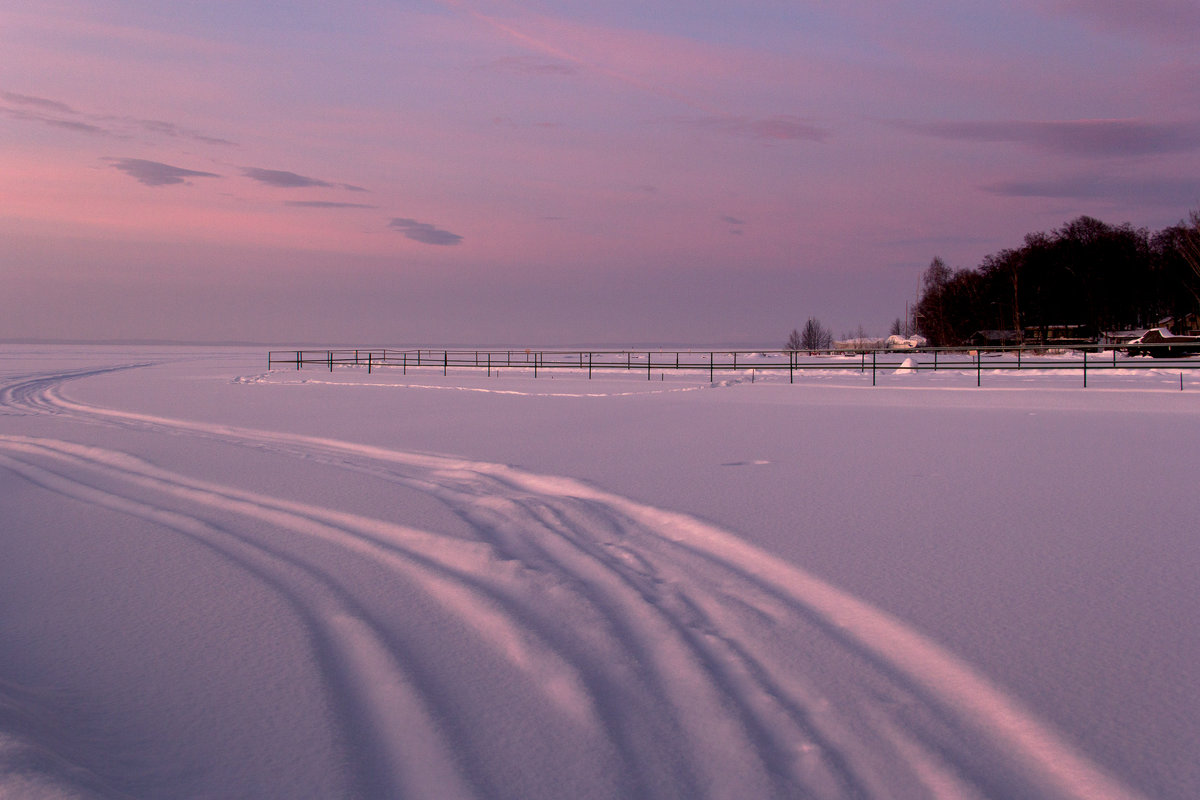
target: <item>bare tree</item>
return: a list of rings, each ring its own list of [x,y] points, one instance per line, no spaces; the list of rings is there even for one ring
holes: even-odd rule
[[[1200,211],[1192,211],[1189,216],[1188,224],[1184,228],[1180,243],[1180,251],[1184,259],[1200,277]]]
[[[832,332],[827,329],[815,318],[810,317],[806,322],[800,337],[801,348],[810,352],[830,349],[832,345]]]
[[[801,335],[797,329],[793,329],[785,345],[785,351],[794,352],[803,349],[803,345]]]

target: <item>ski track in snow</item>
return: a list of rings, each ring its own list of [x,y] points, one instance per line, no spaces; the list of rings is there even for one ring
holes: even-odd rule
[[[203,544],[279,596],[307,628],[333,704],[358,747],[352,768],[367,795],[454,798],[513,796],[514,789],[472,752],[470,712],[451,705],[407,662],[383,601],[353,590],[356,573],[304,546],[312,541],[335,547],[414,587],[463,626],[451,635],[470,637],[522,676],[545,701],[531,716],[550,714],[575,735],[570,745],[610,763],[611,785],[593,788],[601,797],[731,797],[1132,798],[1136,797],[964,663],[891,616],[730,534],[691,517],[645,505],[572,479],[534,474],[512,467],[309,436],[176,419],[92,406],[68,398],[59,390],[65,382],[141,364],[11,378],[0,390],[0,413],[48,415],[206,439],[368,475],[434,496],[470,524],[476,542],[189,477],[127,453],[46,437],[0,435],[0,465],[59,495],[145,520]]]

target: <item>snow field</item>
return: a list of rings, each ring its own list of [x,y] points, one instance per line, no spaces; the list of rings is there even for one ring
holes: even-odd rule
[[[1014,419],[1070,412],[1112,427],[1132,413],[1159,449],[1167,432],[1194,429],[1195,399],[1167,392],[1143,374],[1138,389],[958,392],[915,387],[795,386],[768,381],[704,383],[587,379],[376,374],[256,371],[242,352],[100,352],[73,354],[47,370],[31,356],[7,360],[0,395],[0,488],[16,499],[7,536],[23,554],[22,569],[53,573],[64,553],[44,542],[90,538],[89,592],[110,577],[136,582],[125,617],[92,594],[92,613],[115,631],[135,622],[139,633],[106,657],[115,666],[93,681],[82,676],[97,667],[71,614],[53,619],[18,602],[0,626],[1,671],[6,742],[0,788],[82,796],[747,797],[1137,797],[1184,797],[1195,779],[1150,718],[1122,721],[1119,701],[1099,734],[1074,725],[1092,712],[1052,676],[1028,675],[1012,690],[1011,667],[1065,665],[1093,683],[1127,672],[1132,653],[1114,653],[1115,667],[1063,652],[1002,657],[962,629],[1055,625],[988,607],[986,598],[940,619],[917,601],[912,579],[877,580],[883,560],[872,519],[922,518],[931,528],[904,562],[936,574],[951,559],[924,546],[953,540],[965,573],[948,591],[1014,580],[1055,599],[1027,562],[978,560],[963,498],[939,498],[942,514],[930,515],[882,482],[897,479],[895,450],[917,441],[894,433],[874,460],[860,459],[854,439],[880,438],[879,414],[892,426],[919,425],[997,449],[991,460],[1039,459],[1009,451]],[[192,618],[161,598],[153,557],[143,575],[126,570],[131,522],[161,558],[183,558],[206,576],[187,589],[209,608]],[[72,740],[35,698],[48,691],[78,697],[126,747],[114,763],[109,743]],[[153,655],[165,645],[232,663],[244,693],[200,666],[156,674]],[[805,487],[800,507],[784,500],[805,468],[789,438],[820,454],[826,473]],[[1155,622],[1189,607],[1183,584],[1155,593]],[[1007,559],[1055,533],[1043,507],[1044,530],[1017,533]],[[236,635],[224,594],[236,594],[256,636]],[[926,436],[918,462],[970,452]],[[148,685],[165,700],[131,711],[108,700],[133,696]],[[282,704],[244,702],[257,687],[310,709],[299,718]],[[1095,575],[1122,568],[1112,544],[1090,557]],[[32,582],[5,571],[3,585],[10,596],[37,598]],[[854,467],[879,483],[863,508],[863,481],[836,488]],[[241,753],[224,746],[230,723],[274,736],[238,738]],[[1157,453],[1172,497],[1171,468],[1178,453]],[[1126,522],[1146,526],[1146,505],[1134,503]],[[1067,475],[1055,491],[1069,495],[1086,484]],[[1178,664],[1198,652],[1176,635]],[[1194,509],[1186,495],[1159,522]],[[206,713],[185,721],[166,711],[202,707]],[[870,601],[835,585],[872,585]],[[1176,557],[1169,535],[1151,549]],[[1160,704],[1173,687],[1150,687]],[[844,462],[829,463],[840,440]],[[171,762],[148,766],[147,752]],[[40,634],[22,616],[48,624]]]

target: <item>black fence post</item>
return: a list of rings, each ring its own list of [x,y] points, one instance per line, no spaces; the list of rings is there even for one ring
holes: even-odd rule
[[[1083,349],[1082,353],[1083,357],[1083,387],[1087,389],[1087,351]]]
[[[367,364],[368,368],[368,372],[369,376],[372,372],[373,360],[373,352],[369,351],[368,354]]]
[[[714,371],[715,367],[714,362],[714,354],[710,351],[710,383],[714,381]]]

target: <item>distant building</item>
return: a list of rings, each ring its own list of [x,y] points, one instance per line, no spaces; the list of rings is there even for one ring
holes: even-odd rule
[[[970,335],[967,341],[972,347],[995,347],[1016,346],[1022,344],[1022,332],[1014,330],[979,330]]]

